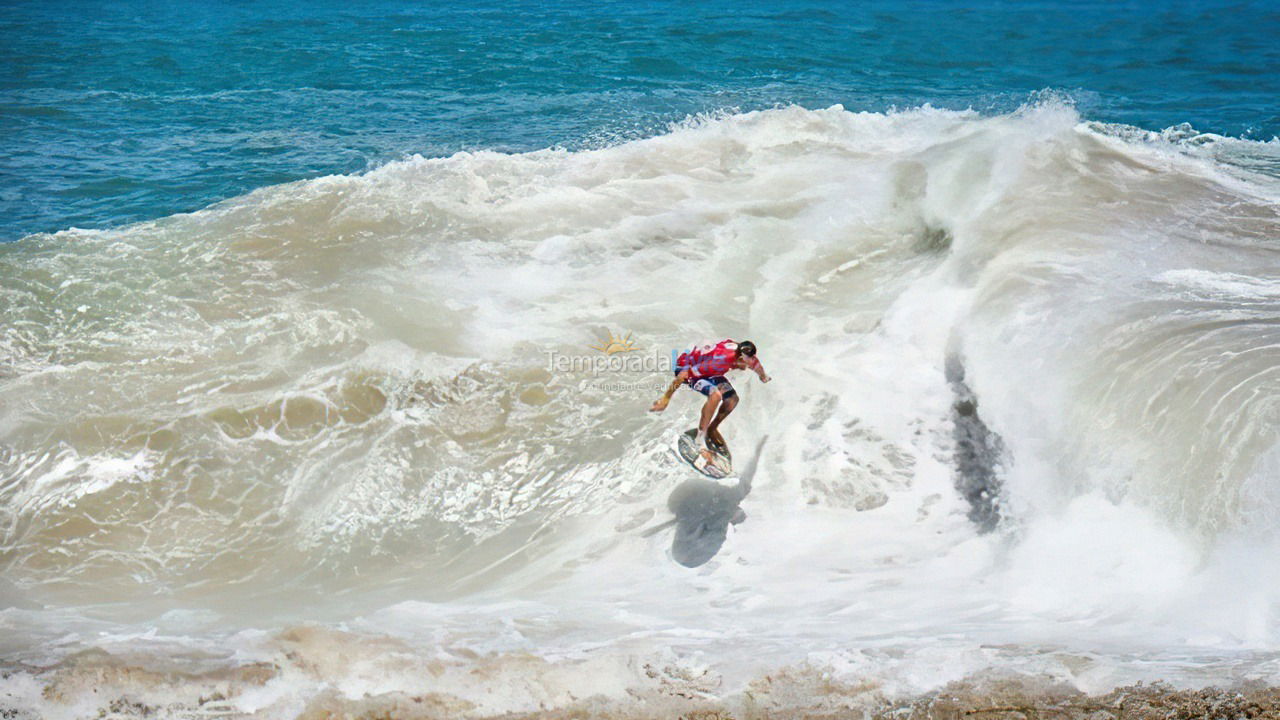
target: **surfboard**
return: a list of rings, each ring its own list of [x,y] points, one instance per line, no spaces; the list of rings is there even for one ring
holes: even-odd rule
[[[711,462],[707,461],[702,457],[696,444],[697,429],[695,428],[680,435],[678,439],[676,450],[680,457],[701,473],[714,479],[722,479],[728,476],[732,471],[732,459],[726,447],[724,454],[714,453]]]

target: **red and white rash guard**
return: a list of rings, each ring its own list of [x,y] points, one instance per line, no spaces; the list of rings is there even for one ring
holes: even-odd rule
[[[737,343],[731,339],[726,339],[716,343],[706,343],[681,354],[677,359],[677,368],[689,370],[692,378],[700,378],[721,376],[734,368],[736,356]],[[753,356],[746,358],[748,368],[755,369],[759,366],[759,360]]]

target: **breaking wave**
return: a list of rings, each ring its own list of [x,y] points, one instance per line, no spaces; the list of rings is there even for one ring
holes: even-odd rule
[[[563,705],[586,690],[617,698],[652,672],[713,673],[700,698],[743,687],[765,668],[805,663],[876,682],[877,693],[922,692],[993,666],[1043,673],[1091,690],[1156,676],[1196,683],[1255,678],[1275,682],[1280,498],[1280,214],[1276,144],[1084,123],[1068,105],[1049,99],[1001,117],[923,108],[887,114],[793,108],[693,119],[660,136],[596,150],[416,157],[368,172],[272,186],[198,212],[106,231],[71,230],[0,246],[0,591],[11,672],[0,684],[15,708],[37,707],[50,671],[66,675],[100,652],[188,674],[175,685],[199,696],[213,680],[227,709],[289,713],[322,694],[418,693],[427,674],[466,697],[466,673],[432,669],[500,663],[525,689],[457,712],[479,714]],[[557,368],[555,357],[588,356],[615,332],[655,358],[705,337],[751,337],[775,382],[738,381],[744,401],[724,427],[735,449],[771,435],[745,513],[715,560],[693,571],[670,562],[670,534],[641,532],[667,519],[665,497],[689,472],[670,451],[677,433],[693,423],[693,396],[680,395],[663,417],[644,412],[670,377],[657,372]],[[371,646],[369,668],[303,682],[348,630]],[[64,684],[55,702],[84,703],[88,686]],[[276,668],[260,683],[235,681],[261,663]]]

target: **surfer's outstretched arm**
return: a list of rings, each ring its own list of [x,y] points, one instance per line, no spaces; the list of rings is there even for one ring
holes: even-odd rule
[[[673,394],[680,385],[687,381],[690,376],[690,370],[681,370],[675,377],[661,398],[654,403],[650,409],[651,412],[661,412],[666,409]]]
[[[756,358],[752,358],[750,359],[755,362],[750,363],[750,369],[753,370],[762,383],[766,383],[770,382],[772,378],[765,372],[762,363]]]

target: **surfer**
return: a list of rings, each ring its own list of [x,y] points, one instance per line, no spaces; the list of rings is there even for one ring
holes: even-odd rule
[[[756,355],[756,346],[750,341],[737,342],[727,339],[715,344],[704,344],[679,355],[674,370],[675,378],[662,396],[651,407],[651,412],[665,411],[674,392],[682,383],[707,397],[701,412],[695,446],[706,460],[710,461],[712,452],[728,455],[727,445],[718,429],[723,420],[731,413],[738,403],[739,397],[725,376],[728,371],[738,369],[751,369],[764,384],[771,380]]]

